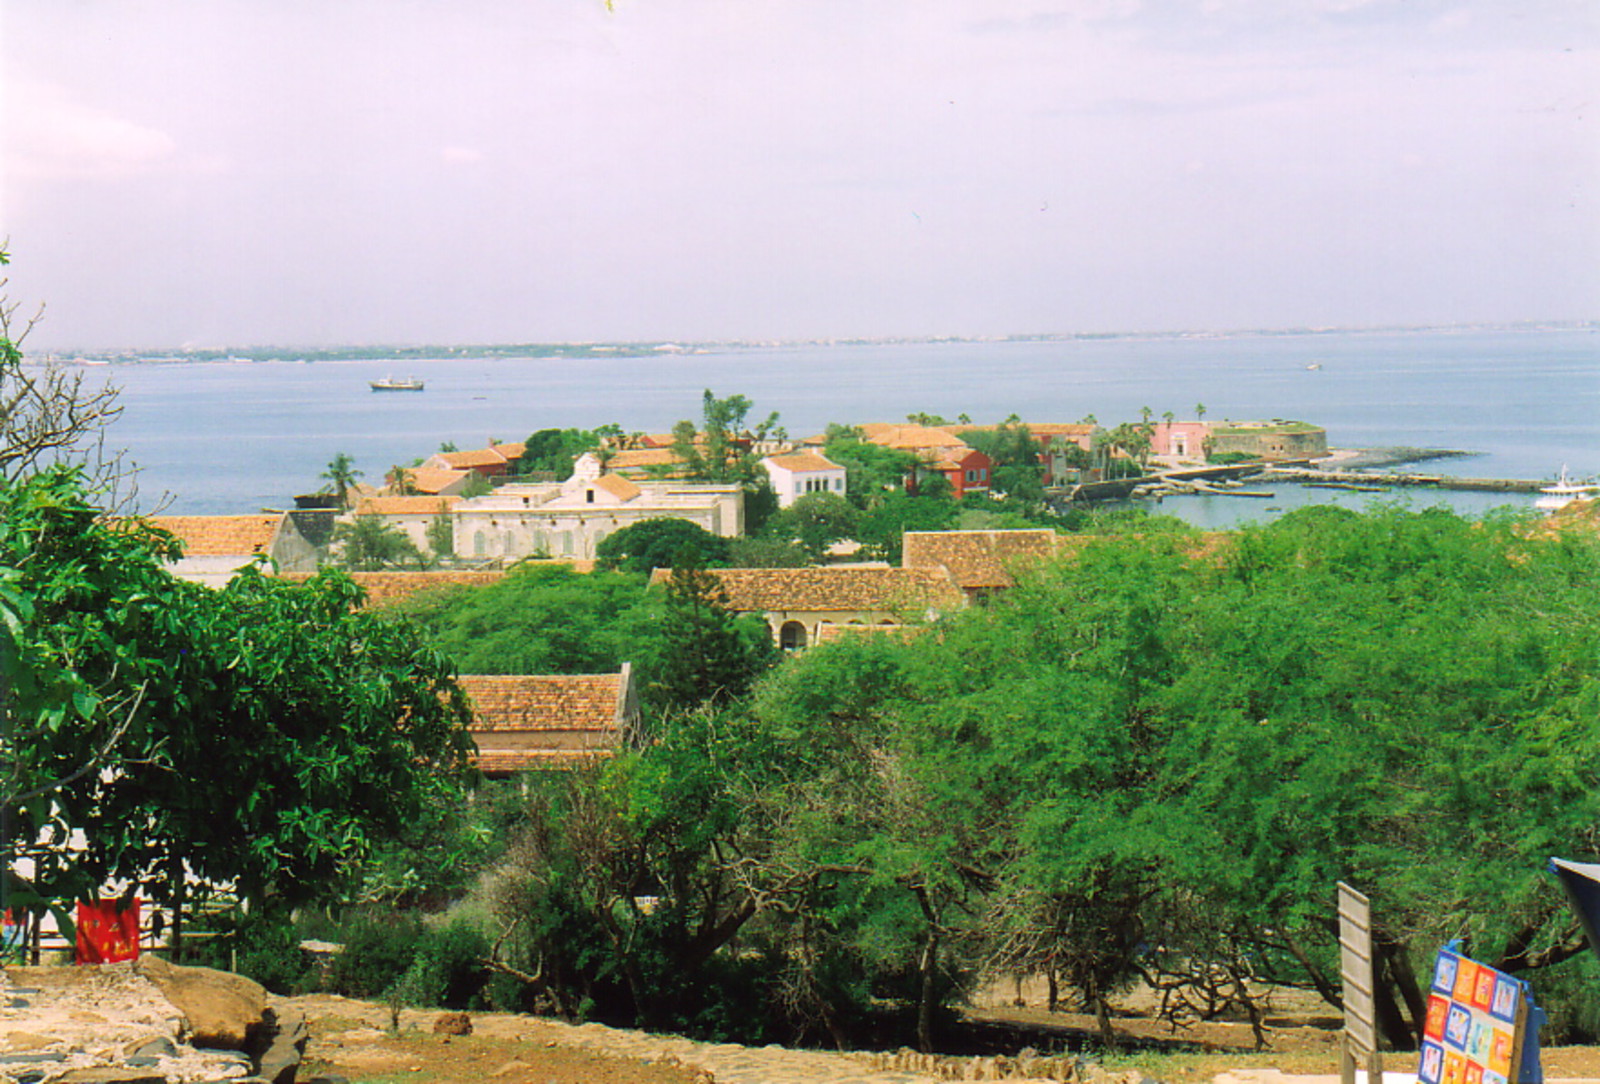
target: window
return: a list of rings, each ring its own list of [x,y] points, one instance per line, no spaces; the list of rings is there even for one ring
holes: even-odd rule
[[[807,636],[804,625],[797,621],[788,621],[781,626],[779,634],[779,647],[785,651],[796,651],[802,649],[806,646]]]
[[[590,489],[586,491],[586,503],[594,504],[595,498],[594,490]]]

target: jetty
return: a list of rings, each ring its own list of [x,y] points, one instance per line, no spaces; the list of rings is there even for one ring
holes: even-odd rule
[[[1301,484],[1323,488],[1345,488],[1360,491],[1378,491],[1390,487],[1421,487],[1470,491],[1518,493],[1534,493],[1550,483],[1546,481],[1522,479],[1492,479],[1461,477],[1449,475],[1355,470],[1331,470],[1294,466],[1268,466],[1263,471],[1263,480]]]
[[[1242,488],[1244,478],[1263,484],[1293,484],[1316,488],[1371,493],[1406,487],[1506,493],[1537,493],[1550,482],[1542,480],[1462,477],[1451,475],[1371,469],[1375,467],[1429,459],[1464,457],[1468,452],[1408,449],[1372,449],[1348,455],[1333,462],[1359,464],[1358,468],[1319,467],[1310,459],[1266,461],[1161,470],[1129,478],[1085,483],[1047,490],[1047,495],[1055,500],[1074,502],[1161,497],[1185,494],[1257,498],[1273,497],[1271,490]]]

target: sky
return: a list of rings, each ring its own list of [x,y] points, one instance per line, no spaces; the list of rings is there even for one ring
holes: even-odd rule
[[[0,230],[13,256],[6,293],[22,316],[46,305],[29,350],[427,343],[772,340],[1562,321],[1600,319],[1600,4],[1582,0],[613,0],[259,0],[0,0]]]

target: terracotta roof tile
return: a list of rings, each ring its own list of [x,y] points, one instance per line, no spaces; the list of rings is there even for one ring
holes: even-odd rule
[[[596,479],[593,484],[598,488],[603,490],[623,501],[633,500],[642,494],[643,490],[632,482],[616,474],[605,474]]]
[[[348,575],[367,592],[367,606],[380,607],[392,605],[424,593],[462,587],[482,587],[498,582],[507,574],[503,571],[387,571],[383,572],[353,572]],[[303,582],[311,577],[309,573],[291,573],[280,577],[291,582]]]
[[[462,470],[448,470],[422,467],[405,468],[411,487],[422,494],[435,494],[466,477],[470,472]]]
[[[606,462],[607,469],[614,470],[633,467],[676,465],[684,461],[669,447],[667,448],[646,448],[617,451]]]
[[[508,461],[520,459],[526,451],[526,442],[506,442],[504,443],[491,443],[490,448],[501,455]]]
[[[844,469],[839,465],[818,454],[801,452],[790,454],[775,455],[767,457],[767,461],[785,470],[799,472]]]
[[[434,515],[448,513],[461,498],[456,496],[364,496],[357,504],[354,510],[355,515]]]
[[[780,611],[845,612],[924,610],[930,607],[950,609],[961,605],[965,598],[942,570],[930,569],[876,568],[818,568],[788,569],[707,569],[721,584],[735,613]],[[655,570],[652,583],[664,583],[670,576],[670,570]]]
[[[886,447],[908,450],[918,450],[927,448],[964,447],[964,442],[949,429],[912,424],[880,423],[867,423],[859,427],[868,442]]]
[[[615,731],[622,678],[620,674],[593,675],[529,675],[505,676],[463,675],[457,680],[472,701],[474,716],[473,731],[531,731],[568,730]]]
[[[1061,545],[1061,537],[1051,530],[1025,530],[906,532],[903,537],[903,565],[907,568],[938,569],[947,572],[953,581],[963,589],[1011,587],[1015,582],[1013,575],[1019,565],[1038,564],[1054,556]]]
[[[457,470],[466,470],[482,466],[500,466],[505,464],[509,457],[495,448],[450,452],[440,452],[434,457]]]
[[[474,718],[468,729],[479,748],[474,761],[487,774],[527,770],[564,770],[611,756],[624,739],[620,723],[624,690],[622,674],[603,675],[461,676],[457,680],[471,701]]]
[[[218,516],[155,516],[146,518],[146,522],[178,537],[182,542],[185,556],[225,556],[267,553],[284,517],[282,512],[266,514]]]

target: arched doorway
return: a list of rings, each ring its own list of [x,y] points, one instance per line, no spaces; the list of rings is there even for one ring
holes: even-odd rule
[[[788,621],[781,626],[779,634],[779,647],[785,651],[797,651],[806,647],[807,637],[805,626],[800,621]]]

